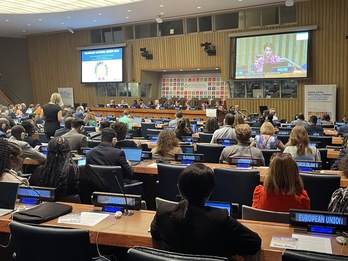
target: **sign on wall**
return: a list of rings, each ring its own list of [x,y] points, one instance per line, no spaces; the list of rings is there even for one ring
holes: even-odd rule
[[[330,115],[331,121],[336,122],[336,97],[337,89],[336,85],[305,85],[305,118],[308,119],[311,115],[315,114],[318,118],[322,118],[323,115],[328,114]]]
[[[58,93],[61,95],[64,105],[69,105],[74,106],[74,99],[73,92],[73,88],[69,87],[61,87],[59,88],[58,89]]]

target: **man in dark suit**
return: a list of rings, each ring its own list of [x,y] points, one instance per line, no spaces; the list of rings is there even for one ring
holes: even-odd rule
[[[83,148],[87,148],[88,147],[87,138],[84,134],[82,134],[84,130],[83,126],[84,124],[83,120],[79,119],[73,119],[71,123],[71,130],[67,133],[61,136],[69,140],[71,150],[76,150],[80,153],[81,152]]]
[[[61,136],[69,132],[70,130],[71,132],[71,123],[74,118],[72,117],[66,117],[64,121],[64,128],[57,129],[55,132],[54,137],[56,137]]]
[[[127,162],[124,151],[114,147],[113,142],[116,138],[116,133],[113,129],[109,128],[102,129],[101,143],[90,151],[88,153],[86,156],[86,164],[100,165],[115,166],[120,166],[122,169],[123,177],[126,183],[131,183],[130,179],[132,179],[133,175],[133,169],[131,165]]]
[[[309,121],[308,125],[305,125],[304,127],[309,135],[313,134],[314,133],[323,133],[323,128],[321,126],[317,126],[317,116],[315,115],[311,115],[309,119]]]
[[[15,127],[15,122],[13,120],[11,116],[9,116],[9,111],[8,107],[4,106],[1,109],[1,111],[0,118],[4,118],[8,120],[10,124],[11,129],[14,125]]]

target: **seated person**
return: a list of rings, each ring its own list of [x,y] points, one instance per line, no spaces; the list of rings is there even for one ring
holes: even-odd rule
[[[42,143],[37,139],[33,137],[33,135],[35,132],[35,127],[34,125],[31,121],[27,120],[26,120],[21,123],[21,124],[24,128],[26,133],[28,134],[24,141],[28,142],[30,146],[34,148],[39,145],[42,145]]]
[[[85,125],[89,126],[93,126],[96,127],[97,121],[95,114],[92,112],[88,111],[85,116],[83,120],[85,124]]]
[[[128,130],[132,130],[132,123],[130,117],[130,112],[127,110],[126,109],[123,113],[123,117],[120,117],[118,121],[126,124]]]
[[[332,122],[329,114],[324,114],[326,115],[323,115],[321,123],[321,125],[333,125],[334,123]]]
[[[217,143],[217,139],[235,139],[236,137],[235,131],[233,127],[232,126],[234,123],[234,118],[235,116],[233,114],[227,113],[224,120],[224,127],[222,128],[217,129],[213,134],[213,136],[210,143]]]
[[[295,120],[294,120],[289,124],[294,125],[298,125],[303,126],[308,125],[307,121],[305,121],[305,118],[303,113],[300,113],[295,116]]]
[[[267,175],[265,175],[264,186],[260,185],[255,188],[254,193],[252,207],[265,210],[283,212],[289,212],[289,208],[300,209],[310,209],[310,200],[304,188],[302,180],[300,176],[298,167],[296,163],[288,153],[275,153],[271,160]]]
[[[284,144],[274,135],[275,131],[275,129],[273,125],[269,122],[266,122],[261,126],[260,131],[261,135],[256,135],[253,142],[250,145],[255,146],[260,149],[280,149],[282,152],[285,148]]]
[[[18,173],[21,169],[23,161],[22,150],[17,144],[10,142],[4,138],[0,138],[0,182],[7,182],[20,183],[29,184],[27,179],[19,177]]]
[[[205,128],[204,126],[203,131],[205,133],[213,133],[220,128],[220,127],[217,120],[215,119],[217,118],[208,118],[208,119],[205,124]]]
[[[127,132],[128,130],[126,124],[122,122],[113,122],[110,127],[116,132],[116,137],[117,141],[115,144],[115,148],[119,148],[120,149],[126,147],[138,147],[136,143],[132,140],[130,140],[126,139]]]
[[[25,141],[24,140],[27,135],[23,126],[21,125],[15,125],[11,130],[11,136],[8,140],[11,142],[16,143],[21,148],[23,152],[22,157],[23,155],[23,159],[27,158],[27,157],[38,161],[40,164],[44,164],[46,160],[46,158],[43,154],[39,152],[29,145],[29,143]]]
[[[348,136],[345,136],[343,140],[343,145],[342,145],[344,149],[341,149],[339,154],[337,158],[333,164],[332,163],[331,169],[334,170],[340,170],[339,165],[341,161],[348,153]]]
[[[175,131],[167,130],[165,129],[160,132],[156,143],[156,147],[151,150],[153,158],[164,158],[170,160],[174,160],[175,158],[175,154],[181,154],[183,153],[181,148],[179,145],[179,141],[176,136],[174,132]]]
[[[0,118],[0,137],[3,138],[8,138],[7,134],[10,132],[10,125],[9,121],[5,118]]]
[[[240,124],[244,124],[245,123],[244,118],[244,116],[240,114],[236,114],[235,116],[234,114],[234,121],[232,127],[235,128],[236,126]]]
[[[84,134],[81,134],[85,131],[83,126],[84,124],[83,120],[79,119],[73,119],[71,123],[72,129],[67,133],[61,136],[68,140],[70,144],[70,148],[71,150],[75,150],[79,152],[81,152],[83,148],[87,148],[88,147],[87,138]]]
[[[251,127],[247,124],[240,124],[235,127],[236,138],[239,144],[226,147],[224,148],[221,153],[219,161],[221,163],[228,163],[230,155],[237,158],[241,157],[242,158],[246,158],[259,159],[260,161],[260,165],[264,166],[265,164],[265,160],[264,158],[261,150],[255,147],[249,145],[250,140],[251,136]]]
[[[56,130],[54,136],[55,137],[61,136],[69,132],[70,130],[71,132],[71,126],[72,120],[75,118],[71,117],[66,117],[64,120],[64,127]]]
[[[311,115],[309,119],[309,121],[308,125],[305,125],[304,127],[309,135],[311,135],[313,133],[323,133],[323,129],[322,127],[317,125],[317,116],[315,115]]]
[[[321,158],[319,150],[315,147],[313,146],[309,146],[309,137],[307,133],[307,132],[303,126],[295,126],[291,131],[288,143],[285,144],[285,148],[284,153],[290,153],[294,160],[304,160],[321,161]]]
[[[178,122],[183,116],[183,114],[181,110],[180,110],[176,112],[175,117],[177,117],[173,120],[172,120],[168,123],[168,127],[173,127],[173,128],[177,127]]]
[[[97,128],[96,132],[91,132],[86,135],[92,140],[96,141],[100,141],[101,139],[101,133],[104,128],[110,127],[111,123],[110,121],[106,120],[100,122],[99,128]]]
[[[176,137],[180,140],[182,136],[192,136],[192,131],[190,131],[190,126],[187,125],[187,123],[186,118],[181,118],[180,120],[179,118],[178,124],[174,131],[176,135]]]
[[[93,148],[87,153],[86,158],[86,164],[100,165],[113,166],[121,166],[124,179],[126,183],[130,183],[133,176],[133,170],[132,166],[128,163],[126,159],[125,154],[121,149],[115,148],[113,143],[116,138],[116,132],[111,128],[106,128],[102,130],[101,143],[97,146]]]
[[[76,109],[76,111],[74,117],[76,119],[78,119],[83,120],[85,117],[85,110],[83,106],[78,106]]]
[[[215,177],[213,171],[208,167],[202,164],[192,164],[181,172],[178,182],[178,187],[182,200],[177,204],[161,204],[157,209],[155,217],[151,224],[151,234],[153,239],[161,242],[164,250],[192,254],[222,256],[243,255],[254,255],[260,250],[261,244],[261,239],[257,234],[246,227],[233,218],[229,216],[226,210],[204,206],[205,202],[208,200],[215,186]]]

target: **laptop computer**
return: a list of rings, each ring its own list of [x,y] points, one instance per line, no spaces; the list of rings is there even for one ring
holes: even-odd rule
[[[140,148],[121,148],[122,152],[123,150],[125,154],[127,160],[130,161],[132,166],[134,166],[140,163],[142,155],[142,149]]]
[[[8,214],[14,211],[15,209],[15,205],[17,197],[19,185],[19,183],[1,182],[0,183],[0,216],[3,216]]]

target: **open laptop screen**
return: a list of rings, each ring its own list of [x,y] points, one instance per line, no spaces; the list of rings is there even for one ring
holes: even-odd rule
[[[142,149],[140,148],[121,148],[122,151],[124,151],[127,160],[132,161],[140,162],[141,160],[142,153]]]

